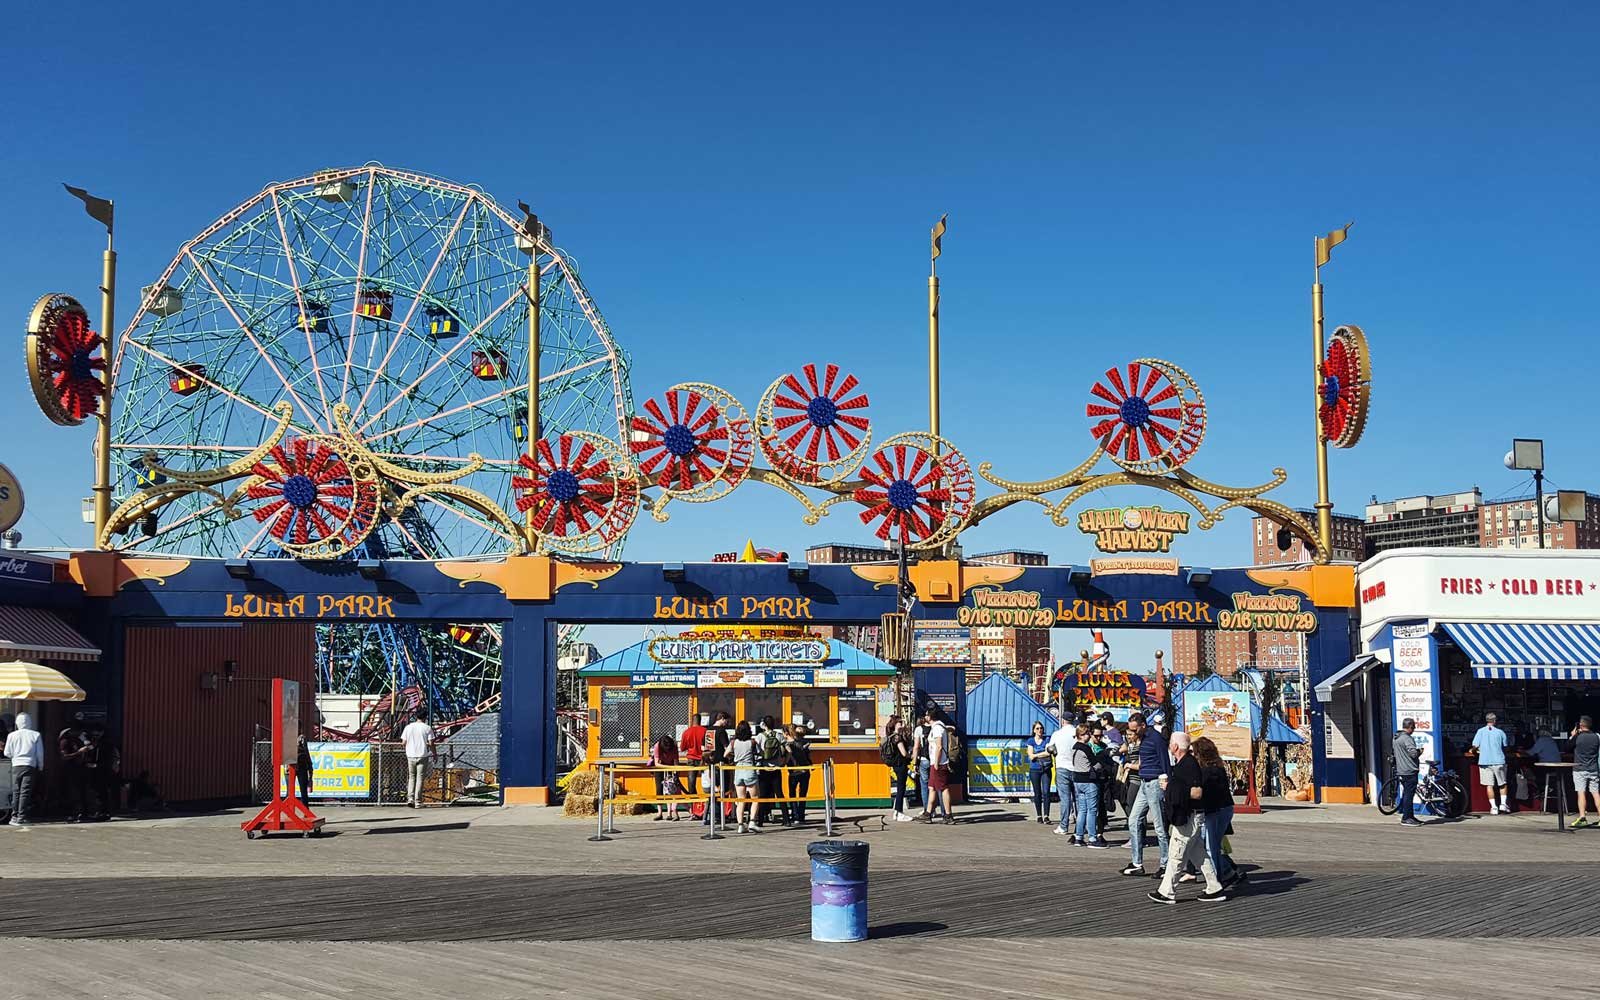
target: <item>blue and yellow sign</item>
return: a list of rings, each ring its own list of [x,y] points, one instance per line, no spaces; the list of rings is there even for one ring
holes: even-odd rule
[[[308,747],[313,766],[313,777],[310,793],[313,798],[336,799],[365,799],[371,796],[371,751],[369,743],[323,742],[309,742]],[[280,772],[280,794],[287,794],[286,772]]]
[[[1015,739],[974,739],[970,741],[966,791],[969,796],[1026,797],[1032,793],[1028,764],[1020,746],[1020,741]]]

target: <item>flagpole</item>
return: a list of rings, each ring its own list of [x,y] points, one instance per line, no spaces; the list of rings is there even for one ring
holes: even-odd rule
[[[936,262],[941,250],[941,242],[944,226],[944,216],[935,227],[930,262],[930,276],[928,281],[929,349],[929,383],[930,433],[937,439],[940,435],[940,387],[939,324],[939,282],[936,271]],[[937,456],[938,446],[936,441],[934,450]]]

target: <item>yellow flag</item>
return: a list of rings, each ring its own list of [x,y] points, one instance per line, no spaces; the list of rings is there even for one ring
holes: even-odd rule
[[[941,255],[942,249],[942,237],[946,231],[947,212],[932,229],[932,258],[936,259]]]
[[[1349,230],[1353,224],[1353,220],[1341,229],[1334,230],[1325,236],[1316,238],[1316,266],[1321,267],[1329,262],[1332,248],[1345,241]]]

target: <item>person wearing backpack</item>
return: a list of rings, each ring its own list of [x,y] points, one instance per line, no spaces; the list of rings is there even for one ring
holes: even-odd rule
[[[788,796],[796,801],[792,803],[791,814],[794,826],[802,826],[805,821],[806,800],[811,772],[804,769],[812,766],[812,759],[805,726],[797,724],[784,727],[784,731],[789,765],[794,769],[788,772]]]
[[[759,799],[782,798],[784,771],[772,769],[787,766],[788,754],[781,734],[773,716],[769,715],[760,720],[757,741],[760,766],[757,788]],[[772,814],[772,803],[762,802],[755,806],[754,824],[758,828],[763,827]],[[792,825],[789,803],[784,801],[781,805],[784,826]]]
[[[952,811],[950,786],[954,767],[959,760],[961,749],[960,741],[941,710],[932,714],[932,722],[927,738],[929,761],[929,788],[933,796],[942,806],[945,813],[944,823],[952,824],[956,821]],[[929,823],[934,821],[930,814]]]
[[[913,817],[904,810],[907,791],[908,768],[911,758],[912,748],[908,729],[899,715],[891,715],[885,726],[885,737],[880,746],[880,757],[884,764],[890,768],[893,778],[893,820],[903,822],[911,821]]]

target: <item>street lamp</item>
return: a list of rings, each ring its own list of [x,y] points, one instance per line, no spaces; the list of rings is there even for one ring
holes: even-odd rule
[[[1544,464],[1543,439],[1514,439],[1512,450],[1507,453],[1504,459],[1504,464],[1508,469],[1533,472],[1536,494],[1535,502],[1538,536],[1538,547],[1542,550],[1545,546],[1544,535],[1544,506],[1542,489]]]

